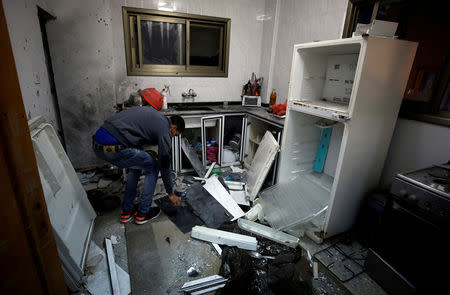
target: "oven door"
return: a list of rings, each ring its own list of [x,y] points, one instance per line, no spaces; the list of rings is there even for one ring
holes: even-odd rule
[[[386,213],[386,219],[382,242],[380,244],[377,250],[380,255],[413,285],[417,288],[418,293],[427,293],[431,290],[444,282],[440,277],[440,269],[447,266],[446,262],[448,258],[448,243],[446,240],[445,227],[430,222],[422,212],[414,212],[400,203],[394,200]]]

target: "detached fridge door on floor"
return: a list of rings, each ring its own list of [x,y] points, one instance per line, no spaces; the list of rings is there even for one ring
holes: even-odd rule
[[[223,140],[223,136],[224,132],[223,128],[224,124],[224,118],[223,114],[218,116],[212,116],[202,117],[201,120],[202,147],[202,161],[205,167],[213,162],[220,164],[222,162]],[[213,142],[211,145],[211,140]]]
[[[96,214],[92,207],[73,167],[63,148],[53,127],[39,117],[30,120],[29,126],[42,186],[44,193],[49,216],[54,233],[58,252],[67,284],[72,290],[81,286],[85,263]]]

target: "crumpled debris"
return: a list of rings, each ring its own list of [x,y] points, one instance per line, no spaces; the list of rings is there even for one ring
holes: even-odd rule
[[[85,184],[91,182],[96,182],[99,180],[100,176],[101,175],[97,175],[96,177],[96,171],[92,171],[90,172],[84,172],[86,173],[81,172],[77,172],[77,175],[81,183],[81,184]]]
[[[110,239],[113,246],[114,245],[119,243],[118,237],[114,235],[111,235]]]
[[[187,272],[188,276],[191,277],[195,277],[199,275],[199,273],[194,267],[190,267]]]
[[[293,249],[284,245],[279,244],[257,236],[259,247],[258,251],[263,255],[275,256],[275,260],[267,259],[260,259],[251,257],[248,251],[233,247],[224,246],[222,254],[222,265],[218,274],[230,279],[223,289],[217,291],[215,295],[236,294],[246,294],[250,295],[263,294],[271,295],[280,294],[309,294],[308,286],[304,282],[300,281],[300,273],[296,265],[298,261],[302,258],[302,253],[300,248]],[[236,233],[242,233],[240,229],[233,223],[223,225],[220,229]]]

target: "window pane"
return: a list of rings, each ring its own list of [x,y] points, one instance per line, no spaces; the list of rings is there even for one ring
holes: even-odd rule
[[[197,25],[190,25],[190,65],[205,66],[213,66],[217,67],[221,64],[219,62],[220,46],[220,36],[221,38],[220,30],[220,26],[216,27]]]
[[[138,29],[137,18],[134,16],[132,17],[133,21],[133,28],[134,44],[134,48],[139,48],[138,40],[137,35]],[[139,54],[136,53],[136,51],[134,52],[135,58],[135,65],[140,65]]]
[[[160,65],[185,65],[185,25],[173,23],[149,21],[141,21],[142,53],[143,64]]]

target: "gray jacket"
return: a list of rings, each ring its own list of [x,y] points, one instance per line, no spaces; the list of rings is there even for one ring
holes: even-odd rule
[[[153,108],[148,106],[141,107],[133,107],[118,113],[107,119],[101,127],[105,129],[119,141],[124,146],[136,148],[142,148],[143,145],[158,145],[158,157],[160,165],[161,174],[167,194],[173,192],[172,182],[170,178],[170,164],[171,146],[170,127],[171,123],[169,119]]]

